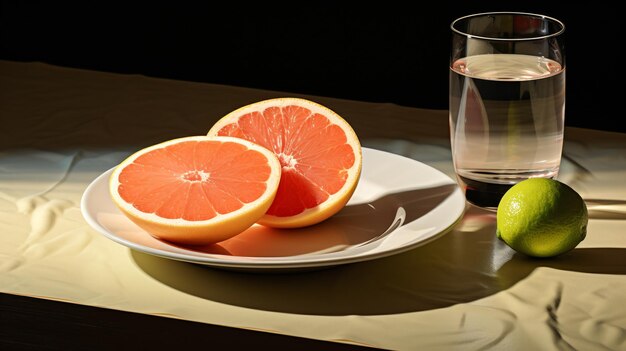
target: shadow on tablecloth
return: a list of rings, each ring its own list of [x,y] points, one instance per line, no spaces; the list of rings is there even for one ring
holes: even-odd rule
[[[169,260],[134,251],[130,252],[137,265],[156,280],[175,289],[211,301],[248,308],[287,313],[315,315],[384,315],[429,310],[477,300],[507,289],[525,278],[539,266],[578,272],[612,274],[626,274],[626,249],[614,248],[579,248],[558,257],[549,259],[534,259],[516,253],[495,237],[495,219],[493,213],[471,207],[461,223],[450,232],[435,241],[404,253],[381,259],[320,270],[279,274],[255,274],[216,269],[188,263]]]

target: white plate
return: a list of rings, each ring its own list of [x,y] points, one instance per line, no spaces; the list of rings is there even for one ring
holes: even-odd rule
[[[360,181],[352,197],[344,209],[329,219],[317,225],[305,228],[288,230],[272,229],[257,225],[230,239],[217,244],[203,247],[184,247],[154,238],[130,221],[116,207],[109,196],[108,181],[112,169],[97,177],[86,189],[81,200],[81,211],[88,224],[109,239],[138,251],[166,258],[223,268],[258,271],[276,271],[331,266],[374,259],[402,252],[429,242],[442,235],[459,220],[465,210],[465,199],[458,185],[445,174],[420,162],[398,155],[373,149],[363,148],[363,167]]]

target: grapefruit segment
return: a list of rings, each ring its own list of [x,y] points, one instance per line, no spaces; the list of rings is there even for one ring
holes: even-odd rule
[[[325,220],[343,208],[353,194],[360,177],[362,157],[360,143],[354,131],[347,121],[328,108],[309,100],[297,98],[279,98],[257,102],[238,109],[228,114],[218,121],[208,132],[208,136],[228,136],[244,139],[260,145],[274,152],[282,167],[281,177],[276,197],[267,212],[258,222],[267,226],[290,228],[308,226]]]
[[[157,238],[183,244],[204,245],[225,240],[245,230],[262,217],[271,205],[276,194],[280,180],[281,166],[274,153],[259,145],[239,138],[224,137],[193,136],[167,141],[138,151],[119,164],[111,175],[109,189],[115,204],[129,219]]]

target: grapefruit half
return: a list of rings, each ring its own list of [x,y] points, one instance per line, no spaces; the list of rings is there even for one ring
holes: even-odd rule
[[[138,151],[119,164],[110,177],[110,193],[115,204],[128,218],[153,236],[165,240],[184,244],[203,245],[222,241],[240,233],[256,222],[269,208],[277,192],[280,179],[281,166],[274,153],[256,144],[239,138],[222,137],[193,136],[167,141]]]
[[[257,222],[266,226],[282,228],[295,228],[311,225],[325,220],[343,208],[353,194],[359,180],[362,163],[362,155],[360,142],[351,126],[339,115],[326,107],[306,99],[294,98],[278,98],[258,102],[239,108],[220,119],[208,132],[208,136],[231,136],[251,141],[273,151],[280,161],[282,170],[277,194],[267,213]]]

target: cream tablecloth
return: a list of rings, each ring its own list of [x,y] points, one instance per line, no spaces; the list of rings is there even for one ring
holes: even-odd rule
[[[572,252],[554,259],[529,259],[515,253],[496,239],[494,214],[469,207],[462,220],[445,235],[428,244],[394,256],[322,270],[284,274],[254,274],[214,269],[135,252],[104,237],[88,227],[79,210],[80,197],[91,180],[139,148],[175,137],[204,134],[219,117],[240,106],[266,98],[300,95],[287,93],[69,69],[43,64],[0,61],[0,292],[9,293],[234,327],[390,349],[466,350],[489,349],[524,350],[626,350],[626,134],[566,128],[563,166],[559,179],[574,187],[586,201],[591,215],[587,238]],[[453,176],[448,136],[447,112],[309,96],[301,96],[322,103],[342,115],[353,125],[364,146],[408,156]]]

